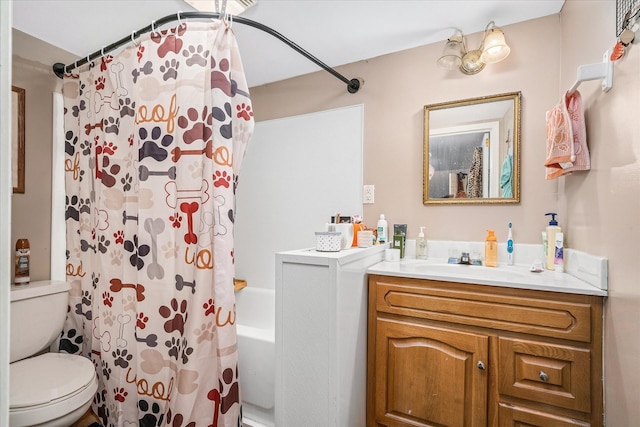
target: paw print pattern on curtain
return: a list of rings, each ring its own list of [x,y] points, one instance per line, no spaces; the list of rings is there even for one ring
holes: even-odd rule
[[[64,78],[66,158],[67,277],[72,286],[67,322],[61,338],[61,350],[88,356],[94,361],[100,385],[92,406],[105,427],[124,425],[159,426],[238,426],[240,413],[240,397],[236,348],[233,249],[233,221],[235,190],[245,149],[253,131],[253,113],[235,37],[223,21],[211,23],[191,23],[152,33],[113,56],[104,57]]]

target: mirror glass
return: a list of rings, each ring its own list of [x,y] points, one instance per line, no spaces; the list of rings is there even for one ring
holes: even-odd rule
[[[428,105],[424,107],[424,161],[423,204],[507,203],[520,203],[520,108],[521,92],[509,93]]]

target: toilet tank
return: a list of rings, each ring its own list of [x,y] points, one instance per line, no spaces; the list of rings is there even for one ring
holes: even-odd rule
[[[33,355],[47,349],[59,336],[63,328],[66,317],[70,285],[64,281],[37,281],[24,285],[11,285],[10,319],[11,323],[10,338],[10,363]]]

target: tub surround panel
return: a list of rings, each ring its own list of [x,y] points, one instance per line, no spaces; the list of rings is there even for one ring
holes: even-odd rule
[[[275,294],[273,290],[247,287],[236,293],[236,323],[239,364],[241,372],[239,377],[243,409],[243,421],[247,425],[257,424],[266,426],[274,426],[275,341]]]

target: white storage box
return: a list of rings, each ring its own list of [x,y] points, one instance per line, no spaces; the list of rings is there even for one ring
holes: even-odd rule
[[[316,250],[322,252],[336,252],[340,251],[341,247],[341,232],[335,231],[325,231],[323,232],[316,232]]]

